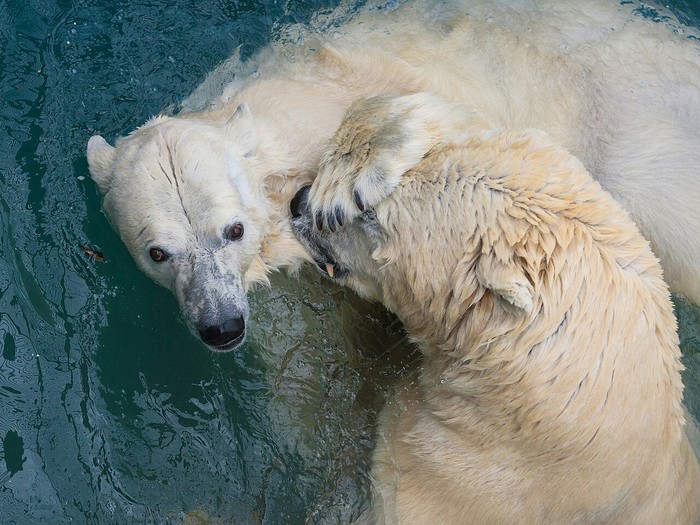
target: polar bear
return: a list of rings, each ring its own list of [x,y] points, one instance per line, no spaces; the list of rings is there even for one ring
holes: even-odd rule
[[[582,163],[538,130],[485,130],[465,110],[422,93],[402,96],[381,95],[354,103],[330,144],[313,185],[300,191],[293,204],[293,228],[323,273],[369,298],[379,300],[396,313],[424,355],[418,376],[382,412],[372,474],[375,500],[371,523],[420,525],[511,524],[691,524],[700,518],[700,469],[684,429],[680,353],[669,292],[656,257],[630,217],[587,172]]]
[[[216,351],[233,349],[244,340],[248,308],[246,293],[251,284],[265,281],[270,270],[296,268],[305,256],[288,227],[287,200],[314,178],[322,150],[353,100],[373,94],[430,92],[473,109],[487,128],[539,128],[582,160],[587,168],[628,210],[661,259],[670,287],[700,304],[700,110],[700,44],[697,33],[661,11],[660,22],[645,18],[639,3],[612,0],[508,2],[497,0],[408,0],[399,7],[369,4],[340,23],[332,18],[323,31],[300,28],[297,40],[276,41],[243,64],[231,59],[188,99],[176,116],[158,116],[113,146],[97,134],[88,141],[87,154],[90,172],[104,198],[105,211],[142,271],[174,292],[190,330]],[[237,77],[217,94],[222,79],[235,73]]]

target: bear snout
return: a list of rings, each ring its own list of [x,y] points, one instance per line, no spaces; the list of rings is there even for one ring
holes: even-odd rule
[[[245,320],[243,316],[238,316],[227,320],[221,324],[198,329],[199,335],[203,342],[217,351],[227,351],[232,349],[236,346],[241,343],[245,334]]]

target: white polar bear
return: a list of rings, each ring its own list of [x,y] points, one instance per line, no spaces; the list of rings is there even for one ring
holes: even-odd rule
[[[628,214],[593,180],[578,160],[537,130],[484,130],[469,119],[459,122],[460,109],[422,93],[399,97],[384,95],[355,102],[332,142],[310,191],[301,189],[293,219],[294,229],[320,268],[336,281],[385,304],[401,321],[424,355],[417,378],[405,385],[381,413],[372,473],[374,498],[372,523],[386,525],[637,524],[695,524],[700,518],[700,468],[684,429],[680,353],[671,299],[658,262]]]
[[[297,42],[275,42],[244,65],[230,61],[195,93],[176,117],[158,116],[111,147],[100,135],[91,138],[86,149],[90,171],[104,197],[104,209],[142,270],[175,293],[189,328],[215,350],[235,348],[244,339],[249,285],[266,281],[269,270],[296,267],[304,255],[287,226],[287,203],[300,187],[313,179],[323,147],[336,129],[346,109],[359,97],[383,93],[431,92],[468,107],[487,128],[540,128],[583,161],[588,170],[626,207],[661,258],[670,287],[700,304],[700,49],[697,34],[669,17],[654,23],[637,12],[638,3],[610,0],[513,2],[473,0],[451,3],[416,0],[394,10],[368,6],[341,25],[332,24],[323,33],[303,29]],[[204,107],[219,79],[234,71],[240,73],[219,98]]]

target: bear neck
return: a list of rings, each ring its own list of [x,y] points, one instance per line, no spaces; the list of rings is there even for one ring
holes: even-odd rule
[[[501,299],[477,285],[471,294],[474,304],[443,302],[449,313],[437,314],[435,309],[418,305],[440,305],[445,290],[436,289],[435,296],[394,309],[426,357],[420,378],[424,400],[431,409],[432,416],[467,437],[477,428],[492,428],[495,440],[523,440],[540,444],[535,450],[560,457],[563,449],[569,455],[593,453],[592,442],[607,442],[611,454],[626,454],[635,447],[633,442],[620,443],[613,440],[621,425],[632,428],[623,435],[645,436],[645,441],[656,438],[659,449],[680,440],[682,420],[682,388],[678,344],[675,332],[663,332],[675,324],[670,309],[662,311],[646,308],[650,298],[644,293],[637,295],[627,293],[628,284],[623,277],[601,290],[598,271],[573,262],[581,259],[581,245],[572,245],[560,254],[563,266],[557,276],[563,295],[539,301],[533,315],[525,316],[504,305]],[[642,403],[626,405],[627,398],[644,399]],[[651,457],[641,456],[634,461],[653,461]],[[616,297],[610,308],[609,296]]]

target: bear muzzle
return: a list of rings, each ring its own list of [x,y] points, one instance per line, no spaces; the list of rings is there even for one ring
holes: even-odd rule
[[[245,336],[245,320],[243,316],[235,316],[218,325],[198,328],[198,332],[201,340],[215,351],[227,351],[232,349],[239,345],[243,340]]]

